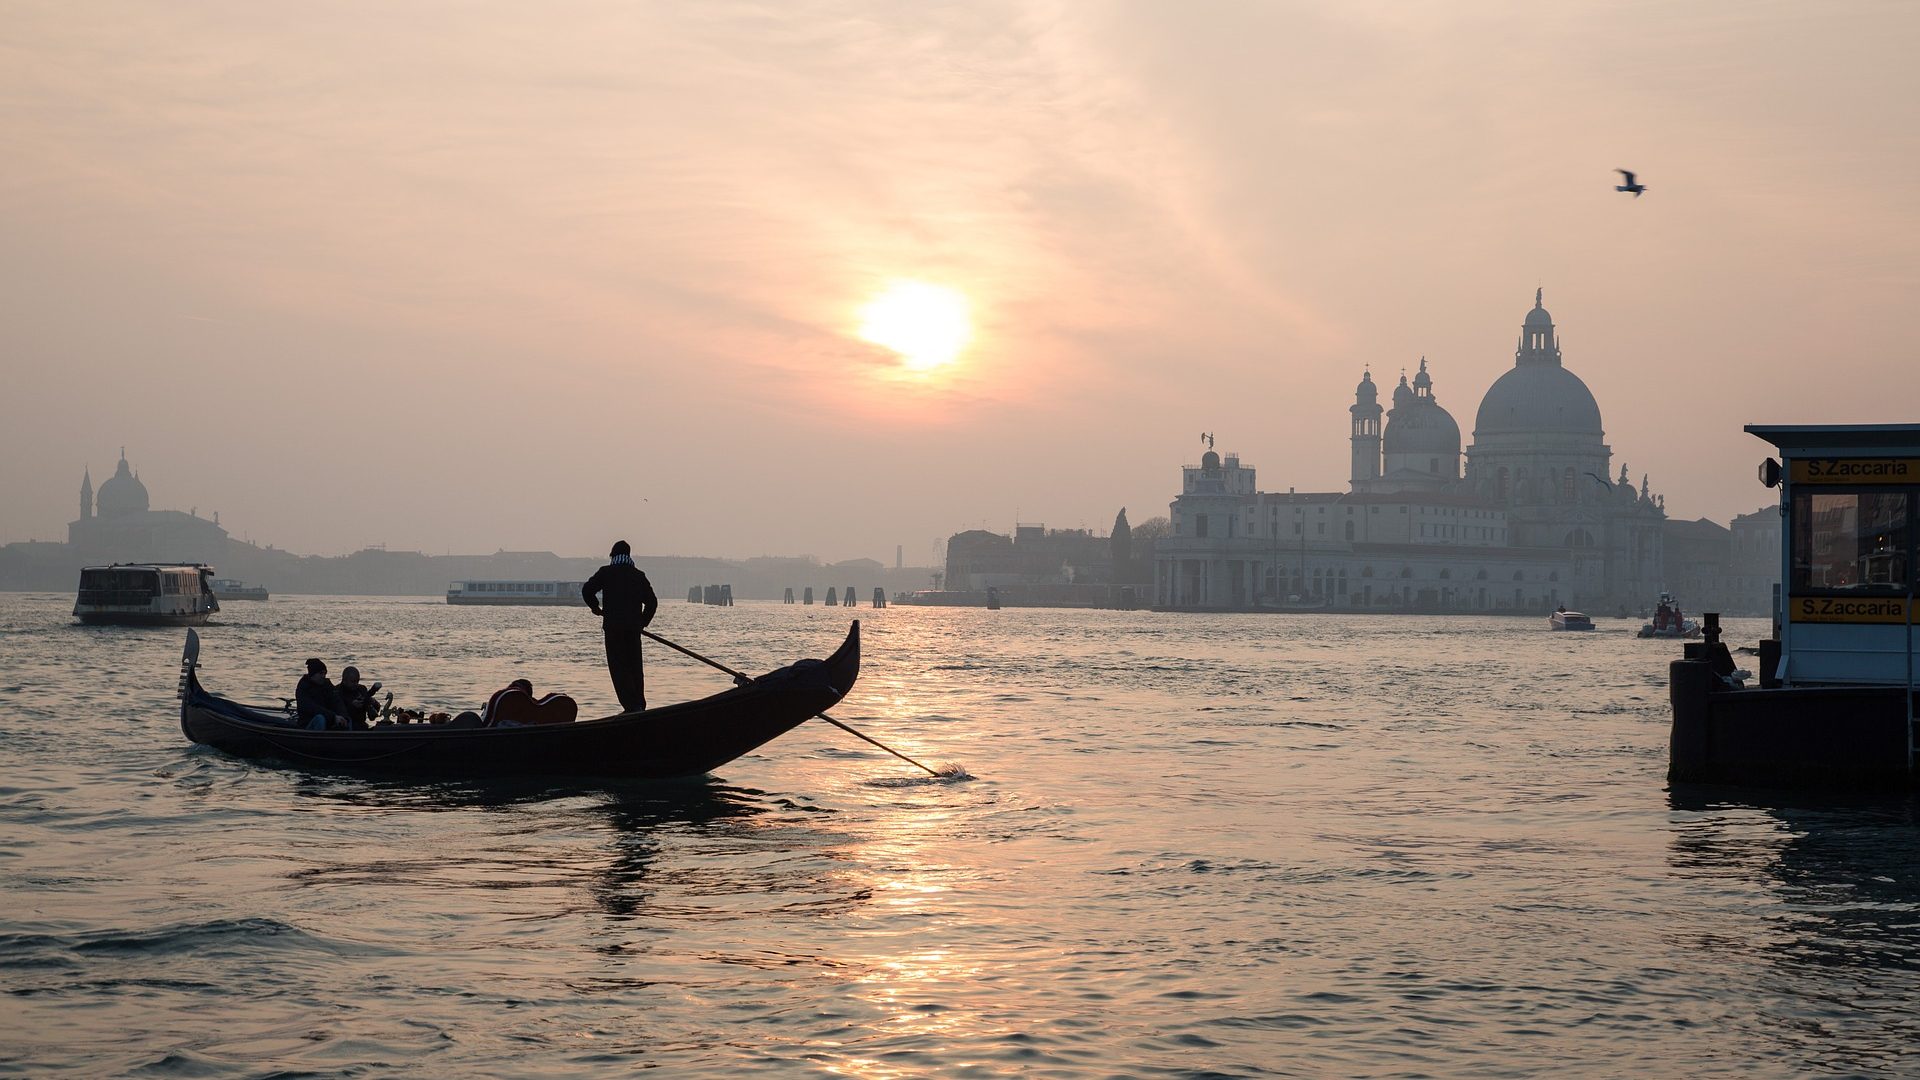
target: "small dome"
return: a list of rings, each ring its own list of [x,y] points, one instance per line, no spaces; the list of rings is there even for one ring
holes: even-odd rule
[[[149,496],[144,484],[133,474],[123,454],[114,475],[102,483],[98,490],[97,503],[99,516],[114,516],[131,513],[143,513],[149,509]]]
[[[1462,437],[1457,422],[1446,409],[1427,399],[1393,411],[1384,430],[1382,446],[1385,454],[1440,455],[1459,455]]]
[[[1545,329],[1552,327],[1552,320],[1550,314],[1543,306],[1543,289],[1536,289],[1536,302],[1534,307],[1525,317],[1524,326],[1528,328]]]
[[[1208,471],[1219,470],[1221,463],[1220,456],[1214,451],[1210,449],[1203,455],[1201,464],[1203,469]]]
[[[1430,388],[1433,380],[1427,370],[1426,360],[1422,356],[1418,371],[1412,382],[1412,386],[1416,389]]]
[[[1363,373],[1363,378],[1356,388],[1355,393],[1356,398],[1368,403],[1377,401],[1377,388],[1371,379],[1370,370]]]

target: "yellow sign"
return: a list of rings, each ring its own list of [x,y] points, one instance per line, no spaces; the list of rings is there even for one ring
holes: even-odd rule
[[[1791,622],[1903,624],[1907,621],[1905,597],[1796,597],[1792,598],[1789,605]]]
[[[1920,484],[1920,459],[1908,458],[1804,458],[1791,461],[1791,479],[1795,483],[1854,485],[1885,484]]]

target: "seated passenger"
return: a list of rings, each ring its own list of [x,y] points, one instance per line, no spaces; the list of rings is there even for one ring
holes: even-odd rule
[[[495,693],[489,701],[483,713],[483,725],[491,727],[512,727],[536,725],[572,723],[577,715],[577,704],[567,695],[551,694],[535,700],[531,683],[525,679],[516,679],[506,687]]]
[[[482,711],[483,726],[521,726],[525,724],[528,712],[533,703],[532,686],[529,680],[523,678],[514,680],[505,687],[493,694]],[[503,712],[502,703],[506,703]]]
[[[307,674],[300,679],[296,687],[295,708],[297,725],[317,730],[347,726],[346,711],[338,690],[327,677],[327,666],[316,657],[306,660]]]
[[[350,726],[356,729],[367,730],[379,708],[375,696],[382,684],[376,682],[369,687],[361,683],[359,670],[352,665],[343,669],[341,681],[336,689],[342,704],[342,711]]]

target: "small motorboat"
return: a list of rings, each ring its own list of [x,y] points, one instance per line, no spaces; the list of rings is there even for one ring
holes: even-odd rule
[[[1594,626],[1590,618],[1583,613],[1568,610],[1562,606],[1549,615],[1550,628],[1559,631],[1593,630]]]
[[[1678,602],[1671,594],[1662,592],[1651,620],[1642,627],[1637,634],[1638,638],[1693,639],[1701,637],[1701,630],[1698,621],[1685,617]]]
[[[1309,612],[1331,610],[1334,605],[1332,596],[1306,597],[1295,594],[1290,594],[1283,599],[1271,595],[1260,600],[1259,606],[1262,610],[1282,612]]]
[[[297,726],[287,708],[245,705],[205,690],[199,683],[199,637],[190,630],[183,654],[179,687],[182,729],[187,738],[244,758],[274,759],[305,768],[414,777],[584,777],[622,779],[661,779],[700,776],[762,746],[839,702],[857,679],[860,663],[859,623],[855,621],[841,646],[825,660],[801,660],[707,698],[585,721],[506,727],[467,727],[422,723],[382,725],[360,731],[311,730]]]

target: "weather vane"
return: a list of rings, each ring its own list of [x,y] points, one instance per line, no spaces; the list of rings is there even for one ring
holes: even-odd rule
[[[1201,439],[1208,447],[1210,451],[1214,448],[1214,435],[1209,432],[1202,432],[1200,436]]]

